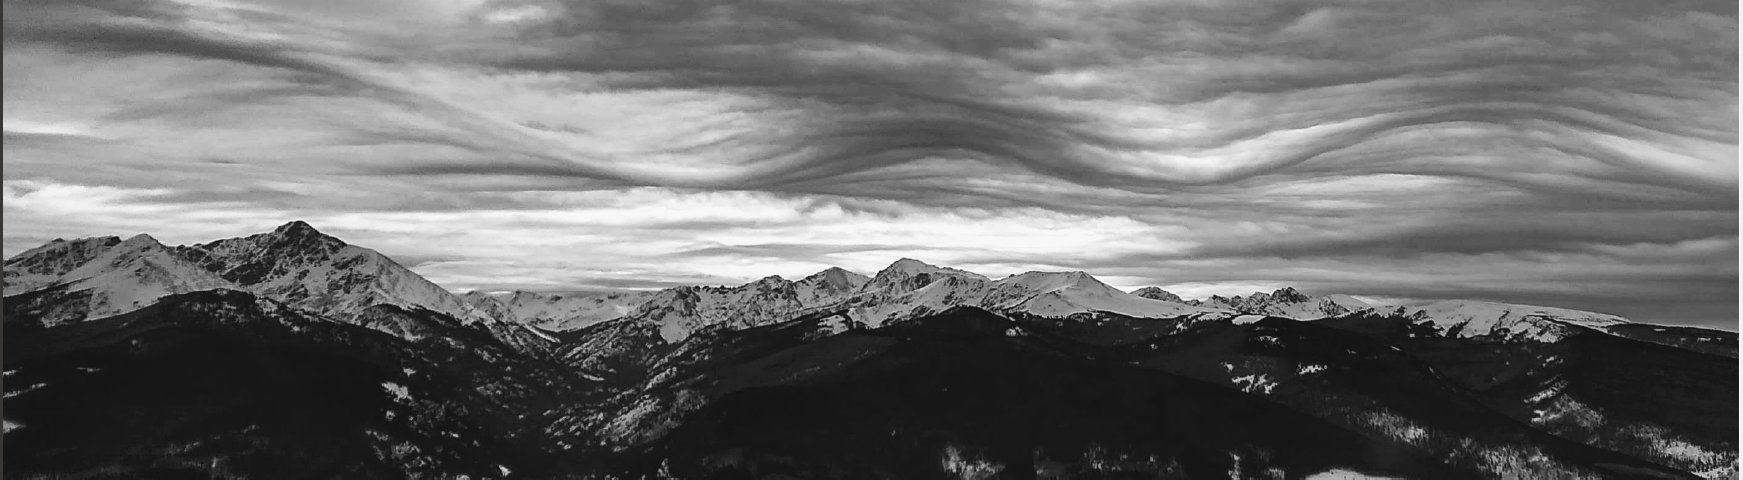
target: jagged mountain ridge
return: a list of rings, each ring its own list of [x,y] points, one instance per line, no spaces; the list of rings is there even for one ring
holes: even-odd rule
[[[565,381],[601,388],[584,401],[566,402],[525,412],[534,416],[512,421],[541,426],[545,438],[535,443],[545,456],[578,445],[603,445],[603,439],[624,442],[610,447],[637,448],[648,445],[681,447],[658,454],[675,461],[700,461],[704,465],[714,461],[695,457],[709,452],[686,450],[712,437],[702,425],[684,429],[686,419],[666,413],[693,412],[706,416],[719,412],[747,412],[759,415],[781,414],[782,410],[743,409],[760,403],[732,403],[727,396],[690,397],[679,391],[665,401],[677,410],[647,409],[660,403],[644,403],[640,399],[684,374],[690,361],[714,366],[704,378],[725,379],[715,367],[741,372],[769,371],[757,381],[781,385],[813,375],[841,375],[840,366],[859,364],[862,351],[826,348],[833,337],[854,344],[857,333],[885,327],[879,345],[895,340],[922,338],[922,342],[954,342],[961,338],[1010,339],[1025,352],[1082,357],[1085,361],[1102,362],[1086,372],[1145,360],[1150,353],[1174,356],[1150,366],[1166,370],[1182,364],[1180,358],[1209,359],[1193,349],[1212,343],[1196,339],[1223,337],[1194,337],[1194,332],[1216,329],[1242,333],[1239,343],[1226,344],[1220,354],[1232,359],[1262,360],[1266,357],[1279,358],[1272,343],[1276,338],[1297,345],[1323,347],[1324,341],[1292,341],[1276,334],[1288,332],[1293,325],[1312,330],[1320,323],[1302,323],[1241,312],[1225,307],[1207,307],[1164,301],[1119,291],[1082,272],[1029,272],[995,280],[972,272],[929,265],[917,260],[902,259],[869,279],[835,268],[795,281],[770,276],[738,287],[683,287],[647,293],[649,300],[636,305],[629,314],[610,320],[598,321],[572,331],[551,333],[531,328],[509,316],[508,308],[489,295],[479,293],[455,297],[488,320],[481,322],[462,322],[443,312],[421,306],[405,307],[382,301],[355,311],[344,311],[370,301],[378,284],[369,280],[379,265],[359,261],[353,275],[308,275],[280,275],[273,270],[281,266],[343,264],[333,260],[334,242],[299,231],[299,226],[289,225],[254,242],[253,247],[237,242],[201,250],[197,254],[176,255],[193,250],[164,247],[148,237],[129,239],[128,248],[110,249],[63,274],[97,272],[87,278],[113,278],[116,285],[163,277],[134,274],[140,272],[176,271],[183,274],[169,278],[213,277],[232,286],[217,287],[216,292],[245,289],[237,281],[286,286],[288,292],[318,290],[336,284],[320,282],[320,278],[362,280],[337,282],[343,291],[337,293],[364,293],[352,302],[309,302],[318,296],[297,297],[278,291],[296,311],[327,319],[317,308],[335,309],[331,319],[361,327],[335,330],[360,339],[386,334],[414,351],[439,348],[466,350],[470,344],[463,337],[500,346],[478,353],[483,362],[530,362],[514,368],[517,373],[538,364],[540,369],[557,369],[575,377]],[[1328,326],[1366,311],[1400,314],[1372,320],[1382,327],[1395,327],[1408,334],[1398,339],[1371,333],[1399,345],[1416,342],[1447,349],[1448,355],[1462,355],[1492,347],[1527,353],[1537,359],[1539,349],[1577,349],[1596,353],[1617,351],[1593,336],[1609,338],[1612,332],[1638,326],[1610,316],[1568,310],[1472,302],[1408,308],[1372,308],[1327,319]],[[1629,454],[1701,473],[1734,471],[1735,458],[1713,457],[1707,452],[1694,461],[1679,463],[1675,448],[1662,448],[1649,442],[1696,440],[1703,452],[1724,450],[1714,435],[1702,434],[1698,422],[1676,419],[1646,423],[1628,436],[1582,437],[1579,411],[1562,408],[1560,420],[1538,424],[1528,411],[1519,418],[1522,423],[1547,429],[1567,439],[1606,449],[1629,449]],[[1239,362],[1239,371],[1214,365],[1182,372],[1243,394],[1271,397],[1273,383],[1284,382],[1275,391],[1281,395],[1296,387],[1307,388],[1310,380],[1337,370],[1341,348],[1326,348],[1331,357],[1320,367],[1334,370],[1300,373],[1309,368],[1305,357],[1267,367],[1264,363]],[[1512,408],[1557,381],[1557,374],[1571,381],[1569,389],[1589,388],[1614,389],[1613,384],[1566,376],[1598,371],[1587,366],[1571,370],[1546,364],[1547,372],[1516,377],[1525,383],[1494,394]],[[797,350],[772,351],[758,346],[745,351],[740,333],[770,327],[780,329],[790,321],[807,322],[790,334],[794,343],[820,342],[803,350],[825,356],[795,363]],[[7,298],[9,330],[16,300],[25,305],[88,302],[96,289],[77,289],[74,281]],[[1246,298],[1245,305],[1313,305],[1312,298],[1333,298],[1337,296],[1311,297],[1290,290],[1265,294],[1266,303]],[[295,251],[288,259],[265,259],[253,265],[235,265],[221,260],[227,255],[273,256],[259,245]],[[1506,361],[1518,362],[1523,357],[1502,356],[1499,360],[1459,374],[1472,378],[1511,374]],[[967,306],[993,312],[972,315],[973,323],[924,321],[928,318],[947,317]],[[51,385],[44,391],[58,396],[60,385],[78,383],[75,370],[42,377]],[[538,395],[542,388],[525,383],[483,387],[490,392]],[[1189,350],[1173,351],[1165,345],[1131,342],[1150,339],[1131,334],[1140,331],[1172,339]],[[1565,398],[1597,404],[1591,391],[1553,394],[1546,402],[1561,402]],[[1117,338],[1122,340],[1105,344],[1114,349],[1075,347],[1064,341]],[[1629,400],[1641,411],[1678,411],[1652,407],[1662,404],[1648,397]],[[9,372],[8,395],[41,395],[33,384],[14,390]],[[1628,411],[1611,409],[1599,411],[1608,418],[1635,420]],[[361,393],[375,388],[370,383],[342,382],[350,392]],[[1081,449],[1083,464],[1096,464],[1092,446],[1069,446]],[[77,331],[78,325],[32,330],[31,334]],[[1105,395],[1116,393],[1121,382],[1094,383]],[[641,430],[650,423],[670,422],[680,430]],[[197,266],[190,258],[209,260],[227,268],[215,270]],[[304,336],[306,323],[273,335]],[[678,443],[657,442],[662,433],[679,432]],[[1680,356],[1655,356],[1671,365],[1691,362]],[[929,370],[905,367],[897,377],[913,377]],[[1431,441],[1418,446],[1438,452],[1453,451]],[[1392,426],[1409,436],[1415,427],[1407,423]],[[1005,387],[994,381],[983,394],[992,394]],[[506,464],[519,470],[544,461]],[[1013,456],[999,461],[1007,465],[1025,466]],[[491,405],[459,405],[459,409],[499,408]],[[1714,411],[1682,409],[1703,412],[1693,420],[1716,416]],[[261,293],[260,305],[274,304],[277,300]],[[167,369],[154,372],[152,378],[172,378]],[[47,402],[40,402],[37,411],[57,411]],[[1050,335],[1048,332],[1082,331],[1083,335]],[[929,391],[922,389],[896,395],[900,398]],[[1636,386],[1650,385],[1651,377],[1642,376]],[[1353,431],[1366,432],[1364,424],[1349,424]],[[251,272],[265,272],[257,275],[267,280],[249,280]],[[1584,354],[1583,359],[1600,359],[1602,354]],[[1336,415],[1340,410],[1328,410],[1315,415]],[[399,398],[398,390],[386,392],[391,398]],[[1048,455],[1049,461],[1073,462]],[[411,386],[414,398],[421,398],[415,385]],[[483,459],[501,454],[481,452]],[[1676,339],[1677,332],[1658,332]],[[724,352],[736,352],[726,359],[719,355]],[[51,424],[26,422],[39,428]],[[1164,298],[1160,291],[1144,293]],[[1371,351],[1389,347],[1377,343]],[[1003,371],[993,361],[991,371]],[[1436,364],[1437,369],[1448,370],[1450,366]],[[864,378],[855,373],[843,378]],[[488,462],[474,467],[492,468]],[[717,400],[730,402],[711,407]],[[1405,443],[1422,443],[1409,437]],[[1284,373],[1302,378],[1289,380]],[[933,362],[947,367],[952,362]],[[910,413],[926,414],[923,408]],[[761,398],[790,398],[779,395]],[[1530,408],[1545,407],[1534,402]],[[252,329],[239,323],[236,328]],[[1015,398],[1007,394],[995,398]],[[974,432],[976,427],[959,431]],[[963,404],[987,404],[982,401]]]
[[[825,310],[838,311],[852,321],[876,327],[963,306],[1052,318],[1102,311],[1135,317],[1164,318],[1197,314],[1220,314],[1223,310],[1148,299],[1122,292],[1083,272],[1029,272],[996,280],[971,272],[928,264],[919,260],[903,258],[869,278],[834,267],[794,283],[773,275],[738,287],[679,287],[660,291],[623,318],[627,321],[651,322],[660,326],[662,338],[674,343],[706,328],[743,328],[766,325]]]
[[[349,315],[378,304],[427,308],[469,322],[489,319],[457,295],[431,282],[374,250],[352,245],[320,232],[305,222],[292,221],[268,233],[221,240],[177,248],[182,255],[243,288],[305,309],[338,317]]]
[[[1168,318],[1186,315],[1228,313],[1222,310],[1140,297],[1116,289],[1081,271],[1059,272],[1027,272],[996,280],[966,271],[934,266],[917,260],[903,258],[881,271],[846,302],[845,314],[854,320],[870,325],[883,325],[939,312],[955,306],[973,306],[999,312],[1019,313],[1050,318],[1067,317],[1075,314],[1104,312],[1136,317]]]
[[[496,318],[552,331],[571,331],[609,320],[619,318],[630,313],[657,294],[652,291],[559,293],[518,291],[495,294],[473,291],[460,295],[463,300],[486,315]]]
[[[5,261],[4,280],[4,295],[8,296],[41,289],[52,284],[62,276],[80,267],[123,241],[117,236],[104,236],[71,240],[55,239],[45,244],[23,252]]]
[[[1186,303],[1186,300],[1175,294],[1154,286],[1149,286],[1138,289],[1131,292],[1132,294],[1143,298],[1180,303]]]
[[[303,221],[292,221],[268,233],[167,249],[174,255],[155,254],[125,282],[108,277],[99,282],[73,283],[102,272],[71,273],[124,242],[110,236],[48,243],[7,260],[8,295],[64,284],[69,295],[98,283],[156,285],[123,292],[89,291],[94,306],[84,316],[120,313],[150,302],[156,296],[210,288],[239,288],[310,310],[342,318],[378,304],[432,309],[465,321],[506,321],[550,331],[568,331],[615,319],[656,323],[668,343],[680,340],[700,329],[760,326],[821,310],[838,310],[854,321],[875,326],[941,311],[954,306],[975,306],[994,311],[1052,318],[1098,312],[1145,318],[1252,314],[1311,320],[1372,311],[1440,325],[1439,335],[1503,336],[1517,340],[1552,341],[1561,319],[1577,325],[1626,323],[1620,317],[1563,309],[1462,301],[1411,308],[1376,305],[1345,295],[1310,296],[1289,287],[1242,296],[1187,300],[1154,286],[1123,293],[1082,272],[1030,272],[995,280],[976,273],[901,258],[871,278],[834,267],[795,282],[772,276],[737,287],[686,286],[662,290],[576,294],[518,292],[509,295],[453,294],[377,252],[325,235]],[[69,310],[53,322],[76,321],[77,308]],[[195,270],[217,274],[216,280]],[[201,268],[182,268],[185,261]]]
[[[190,262],[148,235],[141,234],[111,245],[106,240],[66,242],[85,247],[71,249],[68,253],[80,256],[92,252],[89,246],[109,244],[106,248],[48,282],[43,282],[37,291],[44,292],[32,302],[61,304],[61,308],[37,318],[36,322],[43,326],[55,326],[130,312],[150,305],[168,295],[223,288],[235,288],[234,284]],[[71,261],[32,263],[39,265],[71,266]],[[14,258],[42,258],[42,251],[30,257],[19,256]]]
[[[1309,296],[1291,287],[1284,287],[1271,292],[1256,292],[1247,296],[1226,297],[1214,295],[1206,299],[1185,301],[1191,305],[1224,308],[1245,314],[1268,315],[1303,320],[1314,320],[1342,315],[1363,310],[1383,307],[1344,295]],[[1174,296],[1168,292],[1157,289],[1148,293],[1159,296]]]
[[[121,241],[106,237],[53,242],[7,259],[6,271],[9,297],[62,285],[69,294],[89,290],[94,307],[82,318],[57,318],[57,323],[125,313],[167,295],[220,288],[245,290],[310,311],[337,317],[354,315],[368,307],[381,304],[432,309],[463,320],[477,321],[490,319],[459,297],[373,250],[352,245],[324,234],[300,220],[278,227],[272,232],[193,245],[168,247],[143,234]]]

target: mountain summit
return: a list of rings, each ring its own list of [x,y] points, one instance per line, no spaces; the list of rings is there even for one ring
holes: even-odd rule
[[[4,278],[4,295],[9,296],[39,289],[54,283],[67,273],[85,264],[121,242],[121,238],[114,236],[75,239],[71,241],[58,239],[23,252],[5,261]]]
[[[41,293],[27,302],[51,302],[61,304],[61,308],[42,316],[39,321],[45,326],[53,326],[130,312],[150,305],[168,295],[223,288],[237,288],[234,284],[188,261],[149,235],[140,234],[103,249],[100,253],[47,283]],[[107,244],[106,240],[77,243],[80,248],[65,251],[70,255],[83,255],[90,252],[88,247]],[[48,262],[48,264],[71,265],[72,261]]]
[[[1197,300],[1186,302],[1193,305],[1224,308],[1242,313],[1275,316],[1303,320],[1312,320],[1348,314],[1354,312],[1380,307],[1345,295],[1309,296],[1292,287],[1286,286],[1269,293],[1256,292],[1248,296],[1223,297],[1214,295],[1206,300]]]
[[[352,245],[321,232],[303,221],[292,221],[264,234],[222,240],[178,248],[183,255],[243,288],[300,308],[337,317],[344,317],[378,304],[425,308],[447,314],[461,320],[482,320],[487,317],[454,294],[430,282],[376,251]]]
[[[221,288],[244,290],[306,310],[343,319],[379,304],[430,309],[464,320],[483,320],[488,318],[456,296],[373,250],[350,245],[301,221],[291,221],[266,233],[169,248],[145,233],[123,241],[114,236],[66,241],[57,240],[6,260],[7,296],[38,292],[36,301],[65,305],[84,304],[84,308],[61,308],[41,320],[47,324],[61,324],[133,311],[168,295]],[[47,299],[73,297],[84,299],[81,303]]]

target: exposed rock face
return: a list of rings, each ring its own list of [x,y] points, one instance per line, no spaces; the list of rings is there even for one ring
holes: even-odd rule
[[[463,300],[490,317],[552,331],[571,331],[628,315],[659,293],[655,291],[602,292],[538,292],[516,291],[511,293],[495,294],[472,292],[462,295]]]
[[[1242,313],[1290,318],[1300,320],[1313,320],[1342,315],[1357,311],[1379,307],[1344,295],[1310,296],[1300,292],[1292,287],[1285,287],[1269,293],[1256,292],[1248,296],[1223,297],[1215,295],[1205,300],[1196,300],[1185,302],[1192,305],[1226,308]]]
[[[489,318],[456,295],[416,274],[376,251],[352,245],[322,233],[302,221],[292,221],[268,233],[177,248],[183,256],[244,289],[298,307],[344,319],[377,304],[425,308],[443,313],[465,321],[479,321]]]
[[[45,284],[53,287],[32,293],[33,303],[61,303],[60,307],[34,320],[44,326],[55,326],[125,313],[145,307],[168,295],[221,288],[236,288],[233,284],[187,261],[148,235],[141,234],[110,246],[96,256]],[[73,248],[63,251],[74,256],[89,252],[90,248]],[[105,244],[106,240],[75,243],[86,247]],[[74,261],[42,262],[34,265],[69,265]],[[52,271],[52,268],[43,268],[38,271]]]
[[[1162,289],[1158,287],[1151,286],[1141,288],[1132,292],[1132,294],[1143,298],[1155,300],[1179,303],[1186,303],[1182,298],[1175,294]]]
[[[64,275],[82,266],[122,241],[118,236],[105,236],[70,240],[56,239],[48,243],[21,253],[5,261],[4,274],[4,295],[8,296],[40,289],[53,284]]]

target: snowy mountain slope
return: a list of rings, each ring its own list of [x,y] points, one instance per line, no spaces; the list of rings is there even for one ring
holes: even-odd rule
[[[121,238],[114,236],[105,236],[70,240],[56,239],[48,243],[20,253],[5,261],[4,272],[4,295],[9,296],[36,290],[52,285],[64,275],[78,268],[121,242]]]
[[[736,287],[688,286],[635,294],[644,299],[622,316],[626,319],[657,325],[661,338],[670,343],[679,342],[694,332],[707,328],[737,329],[769,324],[792,319],[821,308],[838,305],[868,282],[867,277],[837,268],[830,268],[795,282],[774,275]]]
[[[771,276],[738,287],[684,287],[662,290],[627,316],[636,320],[658,324],[661,337],[668,342],[676,342],[705,327],[722,328],[743,328],[777,322],[796,315],[805,308],[798,300],[793,283],[776,276]]]
[[[482,321],[490,318],[456,295],[416,274],[376,251],[352,245],[322,233],[302,221],[292,221],[268,233],[177,248],[181,254],[246,290],[298,307],[339,318],[348,318],[369,307],[380,304],[427,308],[466,321]]]
[[[494,295],[470,293],[465,296],[468,302],[481,309],[500,308],[503,319],[554,331],[573,331],[618,318],[658,324],[664,339],[675,342],[702,328],[740,328],[786,320],[820,307],[837,304],[869,281],[868,277],[838,268],[830,268],[795,282],[774,275],[737,287],[686,286],[645,292],[555,293],[522,292]]]
[[[655,297],[657,292],[598,292],[552,293],[516,291],[508,294],[491,295],[475,292],[461,295],[469,304],[498,319],[534,326],[551,331],[570,331],[629,314],[642,304]]]
[[[1243,313],[1268,315],[1303,320],[1313,320],[1347,314],[1352,312],[1380,307],[1346,295],[1308,296],[1291,287],[1285,287],[1269,293],[1257,292],[1245,297],[1241,296],[1229,297],[1213,296],[1205,300],[1196,300],[1185,302],[1191,305],[1211,307],[1221,307]]]
[[[1083,272],[1028,272],[996,281],[989,297],[980,304],[984,308],[1025,313],[1045,317],[1063,317],[1078,313],[1109,312],[1132,317],[1149,318],[1164,318],[1223,311],[1219,309],[1193,306],[1181,303],[1144,298],[1120,291]],[[1014,293],[1023,299],[1014,303],[1003,299],[1012,297]]]
[[[795,284],[795,293],[799,302],[809,308],[827,305],[839,302],[856,292],[869,282],[872,278],[836,267],[832,267],[800,280]]]
[[[983,276],[965,271],[934,266],[910,259],[902,259],[880,272],[847,302],[849,316],[859,322],[875,326],[938,313],[955,306],[973,306],[997,312],[1018,313],[1051,318],[1060,318],[1082,313],[1105,312],[1140,318],[1168,318],[1199,313],[1224,312],[1221,308],[1196,306],[1146,298],[1120,291],[1101,282],[1085,272],[1028,272],[993,281]]]
[[[865,288],[876,289],[885,289],[912,290],[924,286],[925,280],[918,279],[931,278],[938,276],[954,276],[982,280],[990,280],[989,278],[979,274],[963,270],[935,265],[911,258],[901,258],[877,273],[867,284]],[[901,287],[906,283],[908,287]]]
[[[1571,333],[1570,325],[1604,331],[1608,327],[1630,323],[1625,319],[1611,315],[1567,309],[1463,300],[1439,302],[1414,309],[1399,309],[1400,313],[1416,324],[1431,326],[1440,335],[1460,338],[1487,337],[1510,340],[1526,340],[1542,342],[1555,342]]]
[[[1150,286],[1135,290],[1129,293],[1137,296],[1148,299],[1180,303],[1187,303],[1182,298],[1175,294],[1154,286]]]
[[[474,290],[459,294],[461,300],[488,317],[505,320],[509,320],[512,316],[507,307],[500,299],[507,294],[494,294]]]
[[[55,291],[77,298],[68,300],[82,303],[41,318],[42,326],[54,326],[125,313],[147,306],[168,295],[220,288],[236,288],[233,284],[185,260],[150,236],[141,234],[116,244],[77,268],[58,277],[50,283],[64,285]]]
[[[987,277],[960,270],[943,268],[904,258],[880,271],[845,303],[848,318],[869,325],[878,326],[920,316],[935,314],[954,306],[965,305],[976,305],[984,301],[992,282]]]

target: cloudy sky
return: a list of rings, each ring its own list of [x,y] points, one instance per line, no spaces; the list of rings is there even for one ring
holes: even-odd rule
[[[1736,328],[1738,320],[1738,5],[1736,1],[1077,0],[672,0],[507,1],[475,0],[41,0],[4,3],[4,251],[9,256],[53,238],[147,232],[172,245],[259,232],[293,219],[386,253],[449,288],[568,290],[738,283],[773,273],[795,278],[834,264],[869,274],[903,256],[1000,276],[1028,270],[1082,269],[1120,287],[1161,285],[1190,298],[1294,285],[1311,293],[1348,293],[1403,302],[1471,298],[1597,310],[1650,321]]]

